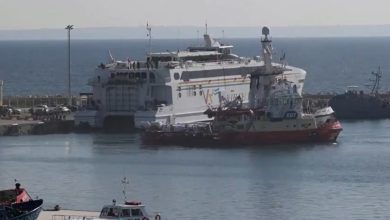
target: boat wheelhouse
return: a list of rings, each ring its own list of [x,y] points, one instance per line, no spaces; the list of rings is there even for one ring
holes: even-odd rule
[[[105,205],[102,209],[99,216],[100,219],[119,219],[128,220],[157,219],[157,220],[161,219],[161,217],[158,213],[154,216],[150,215],[147,211],[145,207],[141,202],[137,201],[133,201],[129,202],[125,202],[125,203],[120,205],[116,205],[115,202],[111,205]]]

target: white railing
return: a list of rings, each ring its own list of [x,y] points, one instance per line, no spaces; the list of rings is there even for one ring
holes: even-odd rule
[[[98,219],[98,217],[96,216],[86,216],[70,215],[52,215],[52,220],[89,220]]]

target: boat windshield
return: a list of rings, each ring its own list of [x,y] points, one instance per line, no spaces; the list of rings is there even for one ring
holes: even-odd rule
[[[146,215],[145,211],[141,210],[141,208],[135,207],[120,207],[122,208],[116,207],[104,207],[101,212],[100,215],[101,218],[108,218],[127,217],[141,217],[146,216]]]

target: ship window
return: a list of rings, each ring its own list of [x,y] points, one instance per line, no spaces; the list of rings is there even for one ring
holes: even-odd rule
[[[155,81],[155,74],[151,72],[150,75],[150,83],[154,83]]]
[[[140,73],[138,72],[135,73],[135,78],[138,79],[140,78]]]
[[[178,96],[180,99],[181,97],[181,93],[179,91]]]
[[[180,74],[178,73],[174,73],[174,78],[175,80],[179,80],[180,78]]]
[[[196,91],[195,92],[194,90],[193,95],[196,96]]]
[[[143,212],[139,209],[131,209],[131,216],[143,216],[142,213]]]
[[[111,73],[111,78],[114,78],[115,76],[115,74],[113,73]]]
[[[202,89],[202,85],[199,85],[199,89]]]
[[[193,89],[196,89],[196,85],[193,85]]]
[[[293,93],[297,93],[297,86],[295,84],[293,87]]]
[[[141,78],[144,79],[148,78],[147,77],[146,72],[142,72],[141,74]]]
[[[130,215],[130,210],[128,209],[123,209],[122,212],[122,216],[127,217],[131,216]]]
[[[110,208],[107,214],[107,216],[116,217],[120,216],[119,215],[119,210],[116,208]]]
[[[179,91],[181,91],[181,87],[179,85],[178,90]]]
[[[130,73],[129,74],[129,78],[132,79],[134,78],[134,73],[132,72]]]
[[[200,91],[199,92],[200,97],[202,94],[203,96],[203,91],[202,90]]]
[[[108,208],[103,208],[100,215],[103,216],[107,216],[108,210]]]

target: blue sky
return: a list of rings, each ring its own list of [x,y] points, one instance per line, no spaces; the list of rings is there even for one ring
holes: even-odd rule
[[[210,26],[260,26],[264,25],[275,26],[316,26],[339,25],[373,25],[390,24],[390,0],[328,0],[324,1],[316,0],[190,0],[85,0],[0,0],[0,30],[55,28],[61,28],[67,24],[73,24],[78,27],[110,27],[133,26],[144,26],[147,21],[156,26],[181,26],[186,25],[203,26],[206,20]]]

